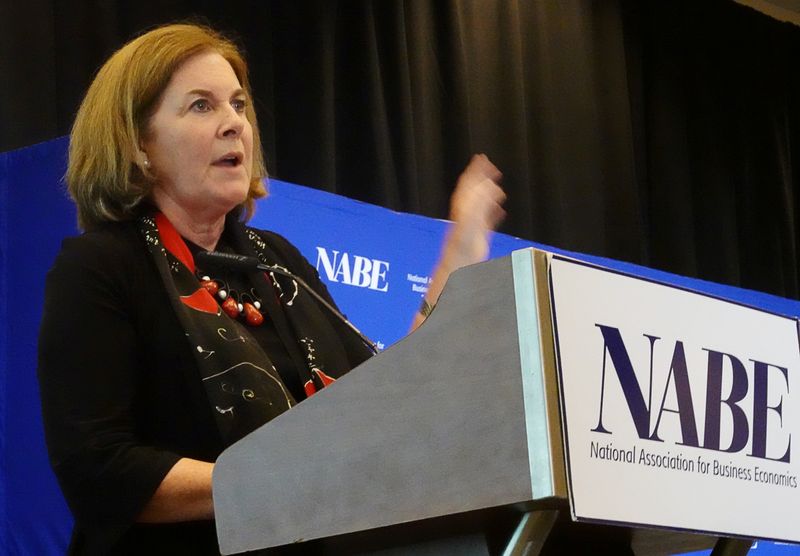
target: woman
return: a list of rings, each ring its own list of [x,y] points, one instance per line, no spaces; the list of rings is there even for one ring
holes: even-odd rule
[[[71,137],[67,181],[84,235],[66,241],[48,277],[40,344],[39,372],[46,434],[51,462],[76,521],[71,553],[217,553],[211,487],[212,464],[225,447],[353,368],[371,355],[364,343],[288,278],[198,268],[194,256],[207,249],[250,255],[293,272],[332,302],[314,269],[282,236],[244,227],[256,199],[265,195],[262,183],[265,172],[245,62],[235,45],[212,30],[194,25],[170,25],[145,33],[116,52],[99,71],[78,112]],[[475,157],[460,179],[452,199],[451,216],[457,221],[449,235],[425,305],[434,303],[450,270],[486,257],[487,235],[503,215],[499,173],[484,156]]]

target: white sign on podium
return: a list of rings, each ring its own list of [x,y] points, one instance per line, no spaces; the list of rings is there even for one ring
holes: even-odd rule
[[[570,498],[574,518],[661,527],[707,531],[711,533],[800,542],[796,513],[800,503],[800,350],[796,320],[553,255],[550,264],[551,297],[562,402]]]

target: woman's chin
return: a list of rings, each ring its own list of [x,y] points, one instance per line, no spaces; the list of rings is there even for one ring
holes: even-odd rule
[[[248,198],[249,186],[249,182],[246,188],[242,188],[240,187],[234,190],[230,190],[220,195],[217,203],[215,203],[223,209],[226,214],[238,206],[244,204]]]

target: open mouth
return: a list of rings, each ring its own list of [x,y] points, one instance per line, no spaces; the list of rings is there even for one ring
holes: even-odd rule
[[[237,167],[242,164],[242,159],[241,155],[235,153],[231,153],[222,157],[214,162],[213,165],[217,166],[230,167]]]

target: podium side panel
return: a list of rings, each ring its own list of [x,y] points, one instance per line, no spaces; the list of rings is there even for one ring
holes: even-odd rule
[[[218,534],[222,551],[228,554],[530,500],[532,496],[511,260],[507,257],[460,270],[452,275],[435,311],[417,331],[323,390],[229,448],[218,460],[214,476],[214,494]]]

